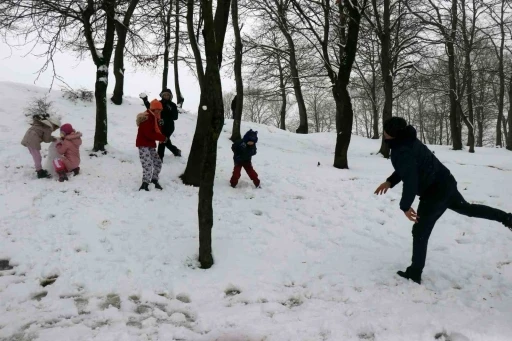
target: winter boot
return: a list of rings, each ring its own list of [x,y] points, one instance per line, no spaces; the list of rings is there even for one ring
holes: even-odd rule
[[[72,171],[74,175],[75,176],[79,175],[80,171],[80,167],[78,167],[72,170]]]
[[[144,181],[139,189],[140,192],[142,190],[149,191],[149,184],[145,182]]]
[[[258,179],[254,180],[253,182],[256,188],[260,188],[260,180]]]
[[[416,270],[411,268],[412,267],[408,267],[405,272],[403,271],[398,271],[397,273],[399,276],[409,280],[411,280],[418,284],[421,284],[421,271]]]
[[[163,190],[162,186],[159,184],[158,180],[152,180],[151,182],[154,184],[156,189]]]
[[[57,174],[59,174],[59,182],[69,181],[67,180],[69,180],[66,173],[65,172],[61,172]]]
[[[512,213],[508,213],[503,224],[512,231]]]
[[[182,156],[181,151],[180,149],[176,148],[176,149],[173,153],[174,156],[176,157],[180,157]]]
[[[42,169],[37,171],[37,175],[38,179],[49,178],[51,178],[51,176],[48,172],[48,171]]]

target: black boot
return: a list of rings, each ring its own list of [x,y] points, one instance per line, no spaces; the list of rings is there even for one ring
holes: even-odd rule
[[[512,231],[512,213],[508,213],[503,223],[504,225]]]
[[[78,167],[72,170],[72,171],[74,175],[75,176],[79,175],[80,171],[80,167]]]
[[[399,276],[409,280],[411,280],[418,284],[421,284],[421,271],[416,270],[409,267],[408,267],[405,272],[403,271],[398,271],[397,273]]]
[[[37,175],[38,179],[49,178],[51,178],[51,176],[48,172],[48,171],[42,169],[38,171],[37,170]]]
[[[69,180],[66,173],[64,172],[60,173],[59,174],[59,182],[69,181],[67,180]]]
[[[145,182],[143,182],[139,190],[140,191],[142,190],[149,191],[149,184]]]
[[[162,186],[159,184],[158,180],[152,180],[151,182],[154,184],[156,189],[163,190]]]

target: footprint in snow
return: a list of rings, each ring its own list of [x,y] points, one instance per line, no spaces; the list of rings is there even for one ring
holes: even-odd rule
[[[241,293],[242,292],[240,288],[233,285],[232,285],[227,288],[226,287],[225,293],[226,297],[229,297],[237,295]]]
[[[14,267],[9,264],[9,260],[0,260],[0,271],[10,270],[14,269],[12,268]]]

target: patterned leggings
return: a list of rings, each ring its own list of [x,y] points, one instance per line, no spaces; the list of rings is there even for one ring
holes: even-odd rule
[[[143,170],[143,182],[149,183],[153,180],[159,180],[159,174],[161,170],[162,166],[162,162],[160,158],[157,153],[156,148],[144,147],[139,147],[139,154]]]

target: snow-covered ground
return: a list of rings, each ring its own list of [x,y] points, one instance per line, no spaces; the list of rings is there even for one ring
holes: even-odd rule
[[[7,259],[14,268],[0,272],[0,340],[26,341],[123,340],[264,341],[433,340],[512,340],[512,233],[500,224],[463,217],[448,211],[436,226],[431,239],[423,286],[405,281],[394,274],[409,265],[412,244],[411,225],[399,209],[400,187],[379,198],[372,191],[393,171],[389,162],[374,154],[380,142],[354,137],[350,149],[350,171],[332,168],[335,134],[297,135],[269,127],[243,122],[243,129],[259,130],[258,155],[252,160],[262,182],[262,189],[255,189],[245,173],[238,188],[231,188],[228,182],[232,169],[229,119],[219,140],[219,156],[215,188],[213,244],[215,266],[207,271],[198,268],[197,188],[183,186],[178,179],[185,167],[195,125],[195,115],[180,114],[173,142],[182,149],[184,158],[175,158],[167,151],[161,178],[164,191],[137,192],[141,181],[141,168],[135,143],[135,115],[144,110],[140,99],[128,98],[123,106],[109,106],[109,155],[90,156],[94,130],[94,104],[69,103],[56,91],[49,95],[63,119],[85,134],[82,152],[82,174],[65,183],[36,179],[30,154],[19,144],[28,126],[22,110],[31,99],[48,93],[45,89],[13,83],[0,83],[0,259]],[[512,211],[512,153],[504,150],[478,149],[476,154],[450,151],[448,147],[434,147],[437,156],[452,170],[466,199]],[[55,282],[46,286],[46,279],[58,276]]]

